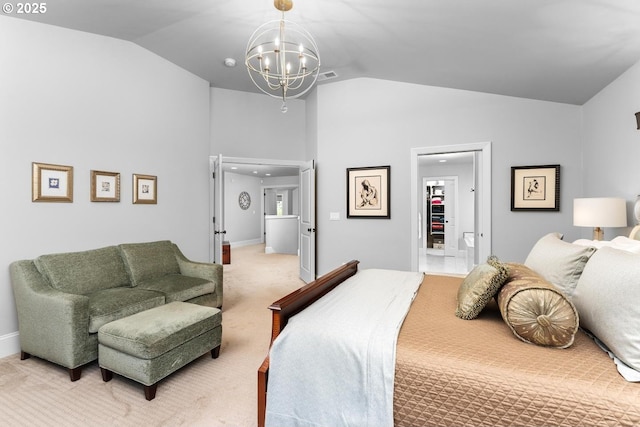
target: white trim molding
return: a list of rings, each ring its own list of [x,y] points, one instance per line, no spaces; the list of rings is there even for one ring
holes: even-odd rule
[[[0,359],[20,352],[19,335],[18,331],[4,335],[0,336]]]

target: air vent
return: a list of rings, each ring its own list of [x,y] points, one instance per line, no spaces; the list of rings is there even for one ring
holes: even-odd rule
[[[334,71],[326,71],[328,72],[319,73],[317,80],[318,82],[325,81],[331,79],[337,78],[338,76],[336,72]]]

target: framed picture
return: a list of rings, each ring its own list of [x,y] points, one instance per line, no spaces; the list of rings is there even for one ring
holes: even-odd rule
[[[91,170],[91,202],[120,202],[120,173]]]
[[[560,165],[546,165],[542,166],[520,166],[511,168],[511,211],[559,211],[560,191]]]
[[[133,174],[133,204],[157,204],[157,177],[149,175]]]
[[[347,218],[373,218],[390,219],[390,166],[347,168]]]
[[[68,166],[32,162],[32,202],[73,202],[73,166]]]

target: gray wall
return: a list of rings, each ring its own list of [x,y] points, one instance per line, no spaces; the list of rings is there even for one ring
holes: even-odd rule
[[[262,178],[234,173],[226,171],[224,177],[224,195],[225,221],[224,228],[227,232],[225,239],[229,241],[232,246],[240,246],[262,242],[263,224],[263,188],[275,187],[274,191],[284,191],[288,192],[290,210],[287,214],[298,215],[298,192],[287,188],[298,185],[298,176],[280,177],[268,177]],[[251,207],[247,210],[242,210],[239,206],[238,201],[239,193],[246,190],[251,196]],[[272,213],[267,210],[267,214],[275,214],[275,201]]]
[[[209,152],[209,86],[207,82],[134,44],[111,38],[0,16],[0,130],[0,192],[2,199],[0,226],[0,266],[0,357],[18,351],[17,322],[8,268],[11,261],[33,258],[46,253],[84,250],[121,243],[169,239],[175,241],[189,258],[200,261],[209,260],[208,156]],[[74,203],[35,203],[31,201],[32,161],[74,166]],[[92,169],[121,173],[121,199],[119,203],[90,202],[90,173]],[[132,177],[133,173],[157,175],[158,205],[132,205]]]
[[[225,212],[224,221],[225,221],[224,228],[227,232],[225,239],[233,245],[243,244],[246,242],[258,243],[261,239],[262,203],[261,179],[259,178],[229,172],[225,172],[224,185]],[[248,210],[241,209],[238,202],[239,194],[243,191],[248,192],[251,198],[251,204]]]
[[[248,93],[215,88],[211,88],[211,153],[225,156],[261,159],[292,160],[307,160],[305,139],[306,135],[306,101],[295,99],[287,101],[288,111],[284,115],[280,110],[282,101],[262,94]]]
[[[634,225],[632,205],[640,191],[640,130],[636,129],[635,113],[640,111],[640,61],[583,106],[583,132],[584,136],[583,167],[582,173],[585,197],[621,197],[627,199],[628,217],[628,225]],[[610,239],[617,235],[627,234],[630,229],[605,229],[605,239]],[[582,232],[585,237],[590,238],[591,230],[584,228]]]
[[[582,192],[580,145],[581,107],[459,90],[406,84],[362,78],[319,86],[317,90],[318,160],[318,196],[317,227],[320,234],[318,238],[318,272],[323,273],[350,259],[360,259],[362,268],[378,267],[383,268],[410,269],[410,148],[417,147],[452,145],[492,141],[492,203],[493,253],[506,260],[523,261],[535,240],[551,230],[561,231],[570,238],[579,234],[572,225],[571,200]],[[345,181],[346,167],[391,165],[391,220],[345,219]],[[561,212],[530,213],[510,211],[510,167],[521,165],[562,164]],[[329,212],[341,212],[341,221],[329,221]]]

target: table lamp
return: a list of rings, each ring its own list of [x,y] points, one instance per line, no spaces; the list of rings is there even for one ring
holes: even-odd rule
[[[573,222],[574,226],[593,227],[593,240],[603,240],[604,234],[603,227],[627,227],[626,199],[618,198],[608,197],[610,198],[580,198],[574,199],[574,203]]]

